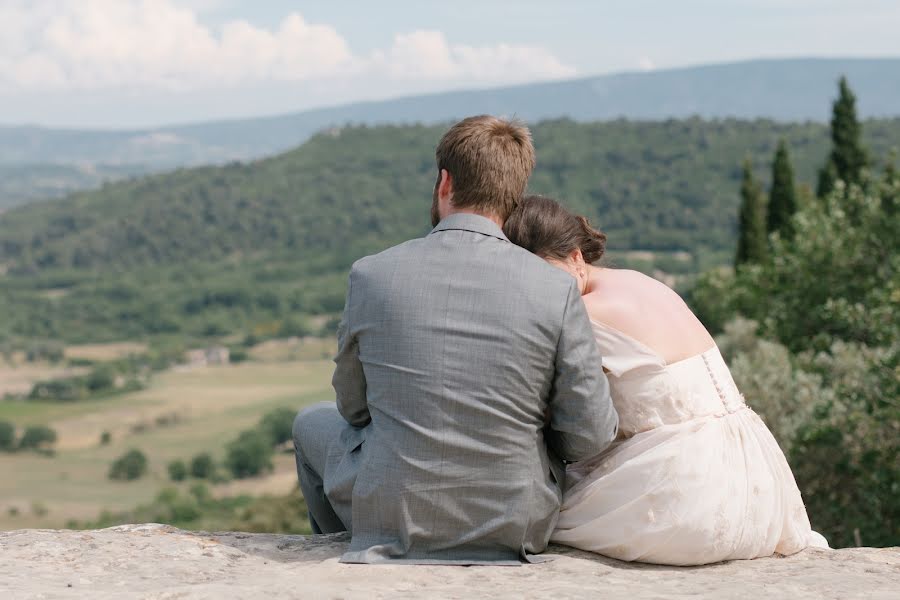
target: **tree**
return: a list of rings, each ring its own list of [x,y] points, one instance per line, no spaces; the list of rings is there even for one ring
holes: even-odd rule
[[[57,439],[56,431],[48,427],[39,425],[40,426],[31,426],[27,428],[19,442],[19,449],[40,449],[55,443]]]
[[[16,430],[14,425],[6,421],[0,421],[0,451],[12,451],[15,449],[16,435]]]
[[[240,434],[237,439],[228,444],[225,464],[236,478],[252,477],[272,468],[271,459],[273,448],[269,438],[266,434],[258,430],[246,430]]]
[[[297,410],[285,407],[277,409],[266,414],[260,421],[259,428],[270,438],[272,445],[277,445],[283,443],[292,439],[292,431],[294,418]]]
[[[147,469],[147,457],[139,450],[133,448],[112,463],[108,476],[110,479],[131,481],[139,478],[144,475]]]
[[[782,138],[779,142],[772,165],[772,182],[767,210],[767,233],[779,232],[782,237],[789,237],[793,234],[791,221],[794,214],[797,210],[797,198],[794,186],[794,175],[786,141]]]
[[[183,481],[187,476],[187,468],[183,460],[178,459],[170,462],[167,468],[169,476],[172,481]]]
[[[883,210],[888,219],[893,219],[900,199],[900,173],[895,166],[896,156],[896,152],[893,151],[886,162],[880,188],[881,201]]]
[[[849,86],[845,76],[840,78],[839,85],[839,95],[833,104],[831,123],[831,137],[833,145],[828,161],[820,173],[817,194],[822,198],[833,189],[835,177],[848,185],[861,183],[863,169],[868,165],[867,153],[861,142],[862,128],[857,116],[856,107],[856,98]]]
[[[210,454],[206,453],[200,453],[192,458],[190,466],[190,472],[193,477],[202,479],[209,478],[212,474],[214,470],[214,463]]]
[[[762,192],[759,185],[754,179],[750,159],[744,159],[741,189],[741,203],[739,211],[739,235],[735,266],[750,263],[759,263],[763,261],[767,253],[767,242],[765,218],[765,206]]]

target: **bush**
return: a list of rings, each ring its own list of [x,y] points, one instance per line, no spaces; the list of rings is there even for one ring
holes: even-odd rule
[[[77,401],[86,398],[86,390],[80,378],[65,378],[39,382],[34,385],[29,395],[29,399],[36,400],[43,400],[65,402]]]
[[[27,362],[35,362],[43,360],[53,363],[58,363],[64,359],[64,347],[61,343],[53,341],[37,341],[30,344],[25,350]]]
[[[198,502],[203,503],[209,501],[212,497],[207,486],[202,483],[194,483],[190,488],[190,493]]]
[[[801,355],[801,367],[817,373],[833,393],[819,404],[813,417],[799,430],[789,456],[813,524],[836,547],[855,545],[857,537],[865,546],[895,546],[900,544],[900,406],[895,402],[900,395],[900,379],[897,375],[900,364],[900,345],[885,349],[838,341],[826,352]]]
[[[103,431],[100,438],[100,445],[108,445],[111,441],[111,433],[108,431]]]
[[[250,355],[244,347],[235,345],[229,347],[229,362],[234,363],[244,362],[250,359]]]
[[[85,379],[84,383],[88,390],[94,393],[106,391],[113,389],[115,385],[115,372],[109,365],[101,365],[94,368]]]
[[[169,476],[172,481],[182,481],[187,477],[188,471],[187,467],[184,462],[185,461],[178,459],[180,460],[175,460],[169,463],[167,468]]]
[[[147,457],[139,450],[133,448],[112,463],[108,476],[110,479],[131,481],[139,478],[144,475],[147,469]]]
[[[729,363],[731,371],[738,388],[744,396],[748,405],[760,415],[784,451],[789,451],[798,429],[811,418],[816,406],[830,398],[833,392],[822,387],[822,378],[816,374],[794,368],[793,358],[787,348],[778,343],[756,337],[755,333],[757,326],[755,322],[737,318],[725,326],[725,333],[716,338],[716,342]]]
[[[225,464],[233,475],[237,478],[244,478],[258,475],[265,470],[271,470],[272,466],[271,460],[273,449],[269,436],[264,432],[257,430],[248,430],[241,433],[237,439],[228,444]]]
[[[270,438],[272,445],[277,445],[283,443],[292,439],[292,433],[293,421],[297,413],[295,409],[285,407],[274,410],[266,414],[261,420],[259,424],[259,429]]]
[[[279,337],[305,337],[312,334],[312,328],[308,320],[304,318],[294,316],[290,316],[281,323],[278,333]]]
[[[190,472],[193,477],[203,479],[209,478],[214,473],[214,463],[212,457],[207,453],[201,453],[192,458],[190,466]]]
[[[15,450],[16,442],[16,429],[14,425],[6,421],[0,421],[0,451],[11,451]]]
[[[46,448],[53,445],[57,440],[57,433],[52,429],[45,426],[29,426],[25,431],[19,442],[19,449],[33,449],[37,450]]]

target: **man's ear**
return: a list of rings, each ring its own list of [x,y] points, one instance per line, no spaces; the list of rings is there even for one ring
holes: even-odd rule
[[[451,198],[453,190],[452,177],[446,169],[440,169],[440,177],[438,185],[438,196],[440,200],[447,200]]]

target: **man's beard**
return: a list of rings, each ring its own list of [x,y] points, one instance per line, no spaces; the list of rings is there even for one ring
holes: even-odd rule
[[[439,211],[438,188],[438,184],[436,184],[433,193],[433,200],[431,208],[431,214],[432,226],[435,227],[438,225],[441,220]]]

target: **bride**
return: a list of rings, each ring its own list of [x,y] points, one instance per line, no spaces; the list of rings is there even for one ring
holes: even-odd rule
[[[620,419],[619,437],[603,455],[568,466],[563,504],[552,541],[623,560],[675,565],[698,565],[733,559],[749,559],[778,553],[789,556],[811,545],[827,547],[824,538],[812,532],[802,499],[784,455],[761,419],[745,404],[712,337],[677,294],[662,283],[636,272],[594,266],[605,250],[605,235],[593,229],[584,217],[573,215],[551,198],[526,197],[503,227],[508,239],[573,275],[580,287]]]

